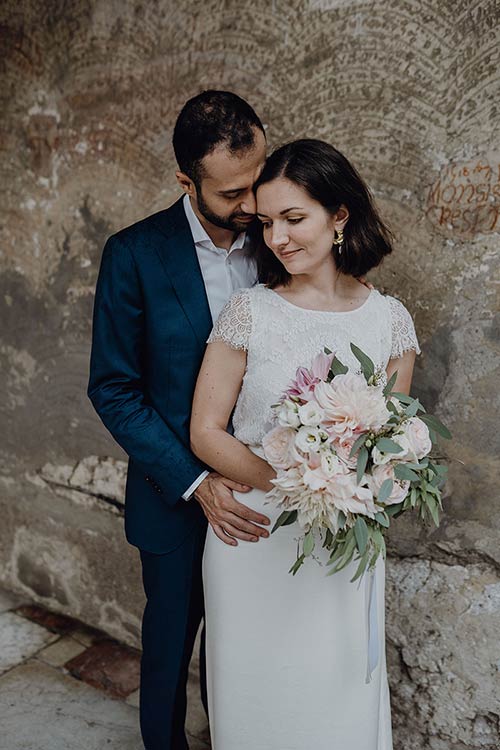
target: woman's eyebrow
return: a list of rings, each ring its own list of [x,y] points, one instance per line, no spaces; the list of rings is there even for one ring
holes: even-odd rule
[[[303,211],[304,209],[300,207],[291,207],[280,211],[280,216],[292,211]],[[267,215],[257,212],[257,216],[262,216],[268,218]]]

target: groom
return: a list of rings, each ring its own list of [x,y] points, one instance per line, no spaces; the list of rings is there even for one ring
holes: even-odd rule
[[[206,91],[187,102],[178,117],[172,141],[179,169],[176,177],[185,195],[169,208],[118,232],[107,241],[103,254],[96,292],[88,395],[107,429],[129,455],[124,522],[128,541],[140,549],[144,588],[147,600],[143,618],[140,715],[142,736],[146,750],[188,750],[185,731],[187,673],[195,637],[203,615],[201,561],[208,519],[218,537],[227,544],[268,536],[268,519],[234,500],[232,490],[244,491],[250,489],[210,471],[189,450],[189,427],[192,397],[208,334],[220,311],[233,291],[255,284],[257,277],[253,261],[249,258],[245,231],[256,214],[252,187],[265,162],[266,142],[262,124],[250,105],[231,92]],[[203,652],[200,657],[203,701],[206,709]]]

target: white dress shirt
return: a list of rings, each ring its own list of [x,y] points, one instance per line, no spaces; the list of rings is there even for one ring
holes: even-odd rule
[[[246,250],[246,233],[240,233],[233,242],[229,250],[217,247],[209,236],[194,212],[188,195],[184,195],[183,205],[193,238],[209,304],[212,320],[215,323],[223,307],[233,292],[239,289],[253,286],[257,281],[257,269],[254,261],[248,257]],[[186,500],[190,499],[196,489],[209,472],[205,470],[186,491],[182,496]]]

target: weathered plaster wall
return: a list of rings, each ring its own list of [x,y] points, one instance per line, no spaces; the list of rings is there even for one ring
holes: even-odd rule
[[[186,98],[206,87],[232,88],[253,103],[268,126],[270,144],[305,135],[327,138],[350,156],[371,184],[382,210],[396,231],[398,251],[374,277],[375,284],[404,299],[414,314],[423,349],[415,377],[415,389],[449,424],[455,435],[445,519],[439,531],[420,534],[409,521],[401,521],[392,537],[392,557],[388,566],[388,646],[397,748],[445,750],[500,748],[500,647],[500,597],[498,389],[495,370],[499,346],[495,273],[500,224],[499,65],[499,0],[330,0],[254,1],[86,0],[5,0],[1,7],[0,234],[1,487],[0,580],[57,609],[68,611],[129,641],[136,642],[142,601],[136,553],[123,542],[119,504],[123,479],[123,454],[107,436],[85,397],[93,291],[102,244],[110,232],[169,204],[176,197],[170,136],[175,116]]]

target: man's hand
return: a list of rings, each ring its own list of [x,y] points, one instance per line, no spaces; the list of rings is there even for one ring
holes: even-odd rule
[[[240,492],[247,492],[252,488],[233,481],[213,472],[208,475],[200,484],[193,494],[200,504],[209,522],[218,538],[229,545],[236,546],[238,543],[234,537],[246,541],[258,542],[260,537],[269,537],[269,532],[257,524],[270,525],[269,519],[235,500],[233,490]]]

